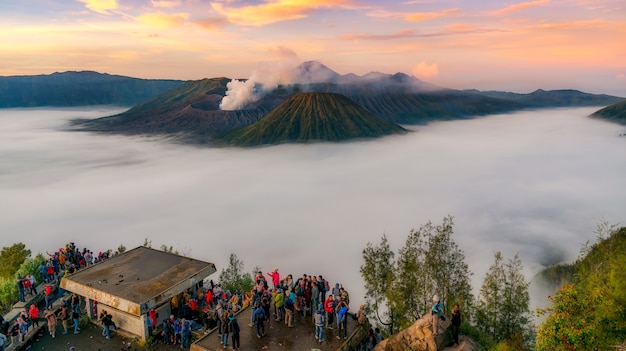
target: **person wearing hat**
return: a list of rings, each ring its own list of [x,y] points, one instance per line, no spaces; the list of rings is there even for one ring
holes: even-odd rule
[[[357,322],[358,325],[364,325],[366,321],[367,318],[365,312],[365,305],[361,304],[363,305],[360,305],[359,309],[355,315]]]

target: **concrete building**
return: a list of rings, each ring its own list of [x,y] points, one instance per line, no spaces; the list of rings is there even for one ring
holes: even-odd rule
[[[92,311],[93,302],[97,301],[98,311],[106,310],[111,315],[118,328],[144,341],[149,336],[147,319],[147,312],[152,308],[156,308],[161,320],[171,313],[170,301],[172,297],[180,294],[190,288],[194,289],[197,283],[217,271],[214,264],[193,259],[141,246],[123,253],[81,270],[61,280],[61,287],[67,291],[74,292],[86,299],[89,313],[93,319]]]

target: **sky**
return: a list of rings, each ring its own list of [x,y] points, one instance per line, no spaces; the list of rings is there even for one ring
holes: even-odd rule
[[[246,78],[252,75],[259,64],[295,58],[302,61],[317,60],[341,74],[354,73],[360,75],[373,71],[388,73],[403,72],[443,87],[459,89],[504,90],[526,93],[539,89],[577,89],[589,92],[626,96],[626,3],[622,0],[532,0],[528,1],[444,0],[66,0],[21,0],[0,2],[0,76],[46,74],[71,70],[87,70],[144,78],[166,78],[190,80],[214,77]]]

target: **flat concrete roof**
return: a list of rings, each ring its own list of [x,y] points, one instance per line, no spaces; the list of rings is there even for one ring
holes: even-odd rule
[[[150,309],[167,301],[173,296],[192,286],[196,282],[204,279],[216,271],[214,264],[141,246],[78,271],[62,280],[61,287],[67,290],[138,316]]]

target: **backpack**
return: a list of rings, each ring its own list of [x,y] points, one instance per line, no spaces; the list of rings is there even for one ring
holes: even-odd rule
[[[237,321],[236,320],[232,320],[231,323],[232,332],[235,334],[238,334],[240,332],[240,328]]]

